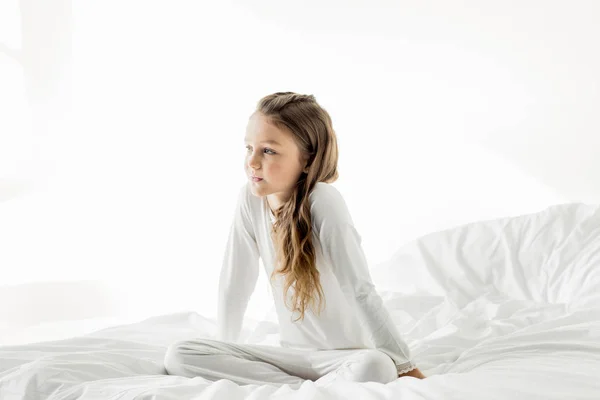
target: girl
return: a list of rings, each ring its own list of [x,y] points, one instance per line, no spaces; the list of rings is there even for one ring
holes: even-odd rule
[[[331,183],[337,179],[338,146],[330,115],[316,101],[314,96],[284,91],[262,97],[247,124],[245,142],[247,151],[244,166],[249,181],[240,189],[219,280],[217,340],[199,338],[173,343],[168,349],[164,360],[167,373],[190,377],[201,376],[210,380],[228,379],[239,384],[288,384],[297,389],[306,379],[324,386],[339,380],[388,383],[402,376],[425,378],[412,361],[408,347],[401,337],[372,282],[357,230],[341,194]],[[280,329],[280,346],[237,344],[248,302],[257,281],[259,256],[270,278]]]

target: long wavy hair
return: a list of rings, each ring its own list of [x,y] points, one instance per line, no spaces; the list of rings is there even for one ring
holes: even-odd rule
[[[308,172],[302,172],[290,197],[281,207],[274,211],[276,219],[272,227],[271,235],[273,239],[279,268],[274,270],[271,276],[271,282],[278,273],[284,277],[284,295],[286,307],[293,312],[299,312],[300,316],[294,321],[303,320],[307,307],[314,309],[316,296],[319,300],[319,308],[315,313],[319,315],[324,305],[324,295],[320,280],[320,274],[316,266],[316,254],[312,238],[312,230],[309,195],[318,182],[332,183],[338,179],[338,149],[337,140],[330,116],[326,110],[317,103],[314,95],[305,95],[292,92],[277,92],[266,96],[259,100],[256,110],[262,114],[274,125],[280,129],[291,132],[304,160],[307,160]],[[287,302],[287,292],[293,286],[292,309]]]

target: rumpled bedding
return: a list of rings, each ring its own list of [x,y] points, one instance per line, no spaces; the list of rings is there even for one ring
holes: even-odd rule
[[[69,339],[12,346],[0,346],[0,399],[57,400],[84,399],[384,399],[600,399],[600,205],[564,204],[551,207],[538,213],[487,221],[480,221],[427,235],[399,247],[390,259],[372,268],[372,277],[393,319],[409,345],[415,362],[428,379],[405,377],[385,385],[377,383],[339,382],[327,388],[318,387],[311,381],[305,381],[299,389],[274,385],[240,385],[225,379],[212,382],[201,377],[189,378],[167,375],[162,363],[167,346],[175,341],[193,337],[215,338],[215,321],[191,311],[156,316],[139,322],[116,326]],[[279,326],[271,319],[253,321],[247,318],[244,323],[247,343],[277,344]]]

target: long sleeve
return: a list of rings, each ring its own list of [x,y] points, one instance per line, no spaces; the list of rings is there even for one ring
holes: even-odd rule
[[[230,229],[219,279],[217,313],[217,339],[222,341],[237,342],[240,335],[244,317],[250,297],[255,289],[259,271],[259,252],[250,217],[246,187],[243,187],[239,194],[233,220]]]
[[[390,356],[396,365],[399,374],[404,373],[417,367],[412,363],[409,348],[402,338],[374,285],[369,273],[367,261],[361,245],[361,238],[354,226],[346,205],[341,198],[333,198],[334,204],[328,210],[321,222],[319,235],[324,255],[328,258],[333,271],[348,301],[356,307],[358,316],[361,324],[368,334],[375,347],[379,350]]]

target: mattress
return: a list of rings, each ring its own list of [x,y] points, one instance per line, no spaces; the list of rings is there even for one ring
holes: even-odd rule
[[[137,322],[118,325],[65,339],[0,347],[0,399],[267,399],[483,399],[600,399],[600,206],[580,204],[566,204],[551,207],[539,213],[487,221],[480,221],[427,235],[399,247],[390,259],[372,269],[372,277],[396,325],[411,348],[413,359],[427,378],[422,380],[405,376],[386,385],[373,382],[337,382],[326,388],[318,387],[308,379],[296,390],[287,385],[239,385],[227,379],[210,381],[202,377],[190,378],[166,375],[163,360],[168,344],[192,337],[215,338],[215,321],[191,311],[154,316]],[[244,320],[243,342],[278,345],[278,324],[271,318],[261,321]]]

